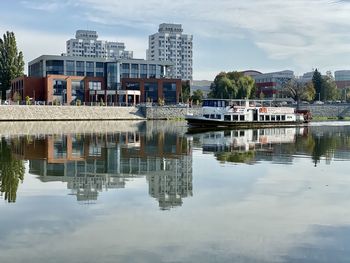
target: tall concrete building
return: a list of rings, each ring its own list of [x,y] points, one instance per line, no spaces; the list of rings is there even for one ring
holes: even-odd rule
[[[67,56],[91,57],[98,58],[115,59],[122,58],[129,59],[133,58],[133,51],[125,51],[125,44],[121,42],[111,42],[103,40],[98,40],[98,35],[96,31],[84,30],[77,30],[76,32],[75,39],[71,39],[66,42],[66,52]]]
[[[171,69],[170,76],[174,78],[180,78],[183,80],[192,80],[193,76],[193,35],[183,34],[182,24],[173,24],[163,23],[159,25],[158,33],[149,36],[149,46],[147,52],[147,60],[171,61],[176,65]]]

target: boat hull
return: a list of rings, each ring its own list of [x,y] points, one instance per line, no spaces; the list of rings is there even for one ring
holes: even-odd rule
[[[246,122],[240,121],[229,121],[210,119],[202,117],[196,116],[186,116],[185,118],[188,124],[188,125],[196,127],[237,127],[241,128],[262,127],[274,127],[302,125],[305,122],[301,121],[266,121],[262,122],[258,121],[244,121]]]

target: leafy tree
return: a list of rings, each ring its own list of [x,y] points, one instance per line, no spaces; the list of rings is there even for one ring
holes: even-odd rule
[[[307,100],[309,101],[313,99],[315,95],[315,90],[312,83],[308,83],[302,82],[300,80],[293,78],[284,85],[283,89],[283,93],[287,96],[292,98],[299,103],[301,99],[302,100]]]
[[[194,94],[191,96],[192,101],[195,101],[202,102],[203,98],[204,98],[204,94],[203,94],[202,90],[196,90],[192,93]]]
[[[6,99],[6,90],[10,89],[11,84],[11,80],[15,78],[23,75],[24,69],[24,63],[23,56],[22,52],[18,52],[17,47],[15,36],[13,32],[8,31],[3,35],[3,39],[0,38],[0,83],[2,94],[2,99]]]
[[[244,76],[242,72],[233,71],[231,72],[222,72],[217,75],[214,80],[212,84],[210,90],[209,97],[217,98],[230,99],[237,99],[250,98],[255,95],[256,89],[254,80],[249,76]]]
[[[315,69],[312,80],[313,85],[315,90],[315,94],[320,94],[320,100],[324,100],[324,98],[323,79],[321,73],[316,69]]]
[[[237,83],[238,89],[238,93],[237,97],[240,98],[251,98],[252,92],[255,86],[255,83],[253,79],[249,76],[243,76],[239,78]]]
[[[327,75],[323,77],[324,97],[327,100],[335,100],[339,99],[341,95],[340,92],[337,87],[334,79],[331,73],[331,72],[328,71],[326,74]]]
[[[0,168],[0,192],[5,194],[4,197],[8,202],[16,202],[17,192],[18,186],[20,181],[23,181],[25,168],[22,160],[16,160],[12,154],[11,150],[4,139],[1,142]]]
[[[189,100],[190,96],[190,81],[186,80],[188,81],[183,81],[182,84],[181,96],[180,101],[183,102],[187,102]]]

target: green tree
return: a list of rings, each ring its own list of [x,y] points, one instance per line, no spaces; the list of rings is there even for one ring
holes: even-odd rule
[[[2,99],[6,99],[6,91],[10,88],[11,84],[11,80],[15,78],[23,75],[24,69],[24,63],[23,56],[22,52],[18,52],[15,36],[13,32],[8,31],[3,35],[3,39],[0,38],[0,82],[2,97]]]
[[[184,103],[185,101],[185,103],[189,100],[190,96],[190,81],[186,80],[188,81],[183,81],[182,83],[181,96],[180,101]]]
[[[331,72],[328,71],[324,77],[323,75],[323,80],[324,98],[326,100],[335,100],[339,99],[341,95],[340,92],[337,87],[334,79],[331,73]]]
[[[302,82],[300,80],[293,78],[284,85],[283,89],[283,93],[288,97],[290,97],[294,99],[299,105],[300,100],[307,100],[309,101],[313,99],[315,95],[315,90],[312,83],[308,83]]]
[[[255,81],[249,76],[240,76],[237,82],[238,89],[238,93],[237,98],[243,99],[246,98],[251,98],[252,92],[255,86]]]
[[[316,68],[313,75],[312,81],[315,91],[315,95],[320,96],[320,100],[324,100],[324,88],[323,79],[321,74]]]
[[[208,96],[213,98],[234,99],[239,99],[255,97],[256,89],[254,80],[249,76],[244,76],[242,72],[233,71],[231,72],[222,72],[217,75],[214,80],[211,86],[209,95]]]
[[[193,95],[191,97],[192,101],[196,102],[194,101],[202,102],[203,98],[204,98],[204,94],[203,94],[202,90],[195,90],[194,92],[193,90]]]
[[[16,160],[13,155],[10,148],[7,144],[4,138],[1,142],[0,169],[0,192],[4,194],[4,198],[9,202],[16,202],[17,192],[18,186],[20,181],[23,181],[25,168],[22,160]]]

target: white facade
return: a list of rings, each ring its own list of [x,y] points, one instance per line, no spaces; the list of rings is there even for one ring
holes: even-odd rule
[[[193,76],[193,35],[183,34],[182,24],[170,24],[164,23],[159,26],[158,33],[149,36],[149,47],[147,51],[147,60],[172,61],[175,65],[169,75],[174,78],[180,78],[184,80],[192,80]]]
[[[133,51],[125,51],[125,44],[121,42],[110,42],[102,40],[98,40],[98,35],[96,31],[84,30],[77,30],[76,32],[75,39],[71,39],[66,42],[66,55],[69,56],[90,57],[99,58],[113,59],[122,58],[129,59],[133,58]]]

